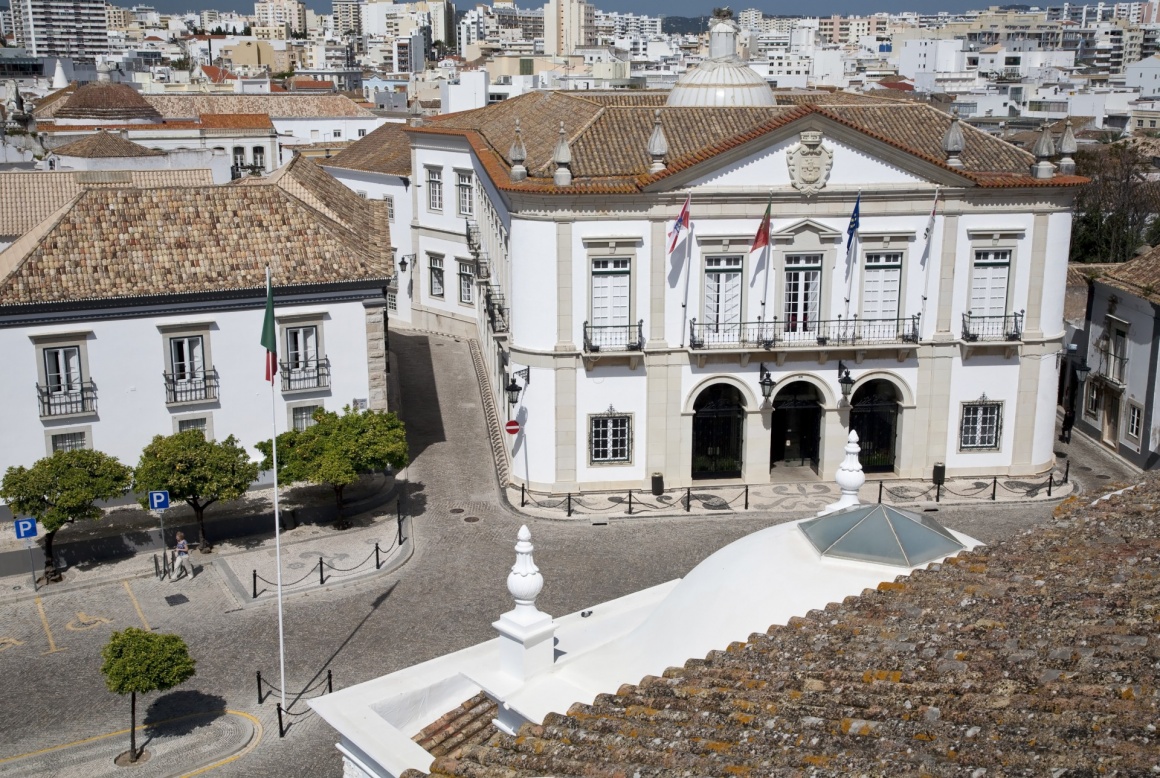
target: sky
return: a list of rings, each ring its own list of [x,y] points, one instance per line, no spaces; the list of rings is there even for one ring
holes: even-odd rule
[[[830,14],[854,15],[881,12],[917,11],[926,13],[941,11],[959,12],[974,8],[981,9],[997,4],[998,0],[982,0],[951,2],[941,0],[831,0],[808,5],[808,12],[813,15]],[[698,16],[711,14],[713,7],[725,3],[699,0],[594,0],[599,10],[629,12],[652,15]],[[195,7],[189,0],[138,0],[143,4],[153,5],[161,13],[174,13],[211,8],[222,11],[229,10],[253,14],[253,2],[245,0],[204,0]],[[732,6],[735,12],[750,8],[757,8],[768,15],[787,14],[804,14],[807,10],[806,4],[780,4],[757,2],[735,2]],[[331,3],[327,0],[307,0],[307,6],[318,13],[331,13]],[[479,0],[457,0],[456,5],[459,10],[473,7]],[[518,0],[521,7],[533,7],[542,3],[537,0]],[[114,0],[114,4],[128,7],[137,4],[137,0]],[[7,4],[5,0],[0,0],[0,6]]]

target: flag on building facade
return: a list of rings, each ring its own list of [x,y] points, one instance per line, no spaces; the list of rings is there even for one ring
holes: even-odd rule
[[[277,368],[277,339],[271,276],[267,266],[267,292],[265,314],[261,338],[261,344],[266,350],[265,375],[267,381],[273,383]]]
[[[682,229],[688,230],[690,226],[690,217],[691,195],[688,195],[669,235],[671,242],[668,253],[672,253],[679,239]]]
[[[924,241],[930,241],[935,226],[936,214],[939,191],[937,187],[936,187],[934,199],[926,228],[924,232]]]
[[[770,199],[750,249],[750,253],[769,245],[770,241],[770,232],[772,197],[772,192]]]
[[[855,236],[860,226],[860,192],[859,192],[852,212],[850,218],[847,229],[847,241],[846,246],[847,258],[849,254]]]

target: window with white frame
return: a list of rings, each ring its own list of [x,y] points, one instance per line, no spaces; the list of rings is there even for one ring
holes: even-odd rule
[[[383,198],[386,204],[386,209],[388,221],[393,222],[395,219],[395,207],[393,195],[384,195]]]
[[[985,394],[977,401],[962,405],[962,419],[960,429],[960,449],[998,449],[1000,440],[1002,420],[1002,403],[988,400]]]
[[[816,328],[815,324],[820,317],[820,295],[822,254],[792,254],[785,257],[784,327],[786,333],[808,332]]]
[[[708,333],[739,335],[738,329],[742,319],[742,278],[743,256],[736,256],[711,256],[705,258],[705,283],[702,316]]]
[[[202,335],[183,335],[170,338],[170,364],[173,381],[185,384],[199,381],[204,382],[205,376],[204,344]]]
[[[458,213],[462,216],[471,216],[474,214],[473,203],[473,177],[471,173],[457,172]]]
[[[889,320],[898,318],[902,262],[903,256],[901,252],[868,252],[865,256],[863,272],[863,287],[862,316],[863,320]]]
[[[427,168],[428,209],[431,211],[442,211],[443,207],[443,192],[442,169],[434,168]]]
[[[334,129],[333,132],[333,138],[338,139],[342,138],[342,130],[340,129]]]
[[[1095,419],[1098,415],[1100,403],[1100,394],[1098,384],[1094,381],[1089,381],[1085,383],[1086,395],[1084,407],[1085,413],[1088,417]]]
[[[971,316],[1001,317],[1006,315],[1008,282],[1012,253],[1011,249],[977,249],[974,253],[974,261],[972,271],[970,310]]]
[[[239,167],[245,165],[245,149],[241,146],[235,146],[233,149],[233,165]]]
[[[434,297],[444,297],[444,260],[442,256],[438,255],[428,255],[429,267],[429,275],[430,285],[429,294]]]
[[[595,464],[630,462],[631,458],[631,416],[624,414],[617,414],[611,407],[608,413],[590,417],[590,463]]]
[[[314,370],[317,366],[319,357],[318,348],[318,328],[314,325],[286,327],[286,362],[288,370]]]
[[[1139,442],[1142,420],[1142,408],[1134,404],[1129,404],[1127,432],[1128,437]]]
[[[207,431],[207,421],[206,417],[196,417],[192,418],[179,419],[177,423],[178,433],[193,430],[198,430],[204,433]]]
[[[462,303],[473,303],[474,277],[474,273],[471,261],[461,261],[458,264],[459,288],[459,301]]]
[[[63,346],[59,347],[47,347],[43,351],[46,387],[48,393],[53,395],[68,394],[80,394],[83,380],[81,364],[80,348],[76,346]]]
[[[84,449],[88,448],[87,435],[85,431],[68,432],[56,433],[51,435],[51,445],[53,453],[60,451],[66,452]]]
[[[313,414],[323,406],[317,405],[299,405],[291,408],[291,419],[292,429],[300,432],[316,424]]]
[[[597,258],[592,260],[591,324],[595,327],[628,325],[630,320],[630,260],[626,258]]]

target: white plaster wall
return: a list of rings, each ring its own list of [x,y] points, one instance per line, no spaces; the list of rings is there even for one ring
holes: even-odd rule
[[[422,227],[447,231],[462,236],[465,244],[466,217],[458,213],[457,170],[471,171],[479,175],[474,158],[466,141],[459,138],[412,136],[413,160],[412,171],[412,184],[415,195],[415,211]],[[427,167],[441,168],[443,175],[443,207],[441,211],[433,211],[428,208]]]
[[[584,243],[585,239],[614,237],[624,239],[625,247],[618,244],[615,251],[610,254],[602,250],[598,254],[631,257],[632,276],[630,293],[632,298],[631,325],[643,320],[646,340],[649,326],[651,289],[649,285],[651,258],[650,223],[643,220],[610,220],[606,222],[575,222],[572,231],[572,270],[573,342],[580,346],[583,342],[584,322],[590,319],[591,269],[588,250]]]
[[[1020,232],[1022,236],[1015,240],[1013,266],[1009,272],[1008,314],[1026,310],[1032,260],[1033,218],[1032,213],[1010,213],[978,214],[963,215],[959,220],[959,228],[956,240],[956,261],[951,326],[952,332],[960,333],[963,313],[967,311],[970,303],[971,276],[974,250],[987,248],[992,245],[991,239],[983,236],[972,239],[971,232]],[[1010,245],[1001,238],[999,247]],[[946,304],[940,300],[939,305]]]
[[[994,469],[998,471],[1010,464],[1013,454],[1018,394],[1019,358],[1006,359],[1002,354],[973,354],[964,365],[960,356],[953,357],[951,373],[950,404],[945,411],[948,416],[948,436],[945,462],[948,468]],[[984,392],[989,401],[1003,401],[1001,438],[999,450],[959,450],[959,434],[962,417],[962,403],[977,401]],[[940,409],[931,409],[932,414],[940,413]],[[1054,401],[1049,405],[1054,410]]]
[[[292,151],[292,145],[296,143],[324,142],[336,140],[345,141],[357,141],[359,137],[358,130],[364,130],[367,135],[387,122],[387,119],[376,116],[364,117],[281,118],[271,117],[272,123],[280,136],[287,136],[288,152]],[[341,133],[337,139],[334,134],[335,129]],[[290,153],[284,161],[289,161]]]
[[[1043,279],[1043,293],[1041,305],[1041,328],[1046,337],[1055,337],[1064,333],[1063,315],[1066,289],[1067,259],[1069,252],[1072,223],[1072,212],[1050,214],[1048,221],[1048,232],[1047,251]]]
[[[1054,452],[1056,417],[1056,402],[1058,375],[1056,355],[1048,354],[1040,359],[1036,378],[1038,382],[1036,404],[1034,410],[1031,465],[1035,467],[1054,461]],[[1016,420],[1012,418],[1012,427]],[[1008,425],[1005,419],[1004,426]]]
[[[511,305],[511,320],[510,325],[513,347],[534,350],[550,351],[556,344],[558,307],[557,302],[556,225],[548,221],[537,221],[514,218],[511,222],[511,241],[512,253],[511,286],[508,298]],[[584,306],[575,310],[574,318],[581,315],[588,305],[585,300]],[[583,342],[577,337],[576,346]]]
[[[556,407],[555,370],[531,368],[530,382],[521,396],[521,403],[510,411],[510,416],[521,423],[521,432],[514,436],[507,435],[513,476],[541,488],[550,487],[556,480]],[[525,366],[513,362],[508,366],[511,371],[522,370]]]
[[[117,171],[210,169],[213,183],[218,184],[228,183],[231,179],[231,167],[232,161],[227,151],[205,148],[184,148],[171,151],[164,156],[159,156],[124,158],[89,158],[65,156],[58,156],[55,160],[57,170],[86,170]]]
[[[91,446],[135,466],[141,450],[154,435],[174,433],[174,415],[211,414],[214,437],[220,440],[233,433],[256,460],[261,458],[253,443],[271,437],[270,385],[264,380],[264,351],[258,343],[264,311],[257,308],[250,310],[192,312],[179,315],[69,323],[48,326],[0,329],[0,353],[8,354],[8,367],[0,377],[0,426],[4,431],[5,446],[0,446],[0,473],[14,465],[29,465],[49,454],[44,433],[51,429],[64,429],[92,425]],[[277,381],[275,396],[278,432],[288,429],[287,401],[312,400],[332,411],[369,395],[365,311],[361,302],[308,306],[279,306],[278,317],[313,312],[323,317],[322,334],[326,356],[331,360],[331,387],[329,391],[283,394]],[[39,354],[30,336],[87,331],[87,378],[96,383],[97,415],[40,420],[37,391]],[[166,407],[163,373],[167,372],[167,336],[158,325],[213,322],[209,335],[210,360],[219,377],[219,401]]]
[[[590,371],[577,370],[576,450],[577,480],[582,483],[589,482],[641,480],[646,476],[647,428],[647,383],[643,364],[632,370],[622,361],[616,364],[597,365]],[[632,459],[630,463],[593,465],[589,463],[589,416],[607,412],[611,405],[619,413],[631,414],[632,418]]]

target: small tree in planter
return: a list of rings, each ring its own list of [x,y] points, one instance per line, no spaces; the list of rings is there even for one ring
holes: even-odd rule
[[[130,487],[132,471],[110,455],[88,448],[69,451],[57,451],[52,456],[40,459],[30,468],[15,466],[8,469],[0,485],[0,497],[6,499],[14,512],[35,517],[45,528],[44,545],[46,582],[61,579],[55,568],[52,546],[56,532],[67,524],[80,520],[94,520],[103,517],[103,511],[94,503],[122,495]]]
[[[258,475],[258,464],[251,462],[245,449],[231,436],[219,442],[207,440],[202,430],[188,430],[167,436],[155,436],[143,451],[134,475],[134,489],[143,495],[140,499],[142,506],[148,508],[147,491],[168,490],[171,498],[184,500],[195,512],[202,541],[201,550],[207,553],[213,550],[204,526],[204,510],[215,502],[240,498]]]
[[[195,661],[190,657],[184,640],[179,635],[154,633],[137,628],[129,628],[121,632],[114,632],[102,652],[103,663],[101,669],[110,691],[121,695],[129,694],[131,698],[131,716],[129,762],[136,762],[139,757],[136,745],[136,694],[157,691],[165,691],[186,681],[195,674]]]

